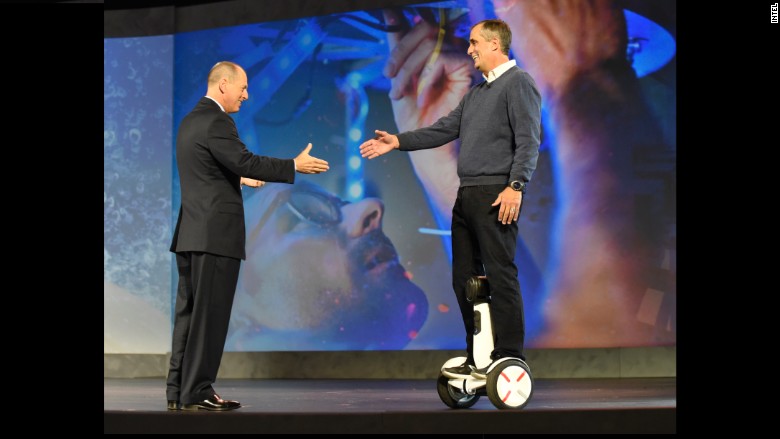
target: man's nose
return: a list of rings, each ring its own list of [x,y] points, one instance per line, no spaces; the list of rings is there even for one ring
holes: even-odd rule
[[[357,202],[348,204],[342,207],[342,211],[344,218],[342,224],[350,238],[357,238],[377,229],[381,229],[384,206],[381,200],[374,198],[367,198]]]

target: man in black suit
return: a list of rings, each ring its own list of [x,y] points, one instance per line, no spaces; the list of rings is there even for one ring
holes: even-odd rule
[[[252,154],[239,138],[234,120],[227,114],[238,112],[243,101],[248,99],[248,78],[243,68],[231,62],[219,62],[209,72],[207,93],[181,122],[176,143],[177,161],[181,190],[181,207],[170,251],[175,252],[179,277],[171,355],[166,392],[169,410],[203,410],[224,411],[240,407],[240,402],[222,399],[212,387],[217,375],[225,343],[241,260],[246,258],[244,210],[240,185],[258,186],[263,181],[294,183],[296,172],[314,174],[328,171],[328,162],[309,155],[311,143],[294,159],[279,159]]]

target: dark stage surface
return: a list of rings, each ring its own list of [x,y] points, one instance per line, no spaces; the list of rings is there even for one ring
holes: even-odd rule
[[[676,378],[568,379],[536,379],[532,397],[523,410],[497,410],[485,395],[470,409],[449,409],[438,397],[435,380],[245,380],[219,379],[214,386],[222,397],[240,401],[243,407],[229,412],[186,412],[166,411],[165,382],[161,379],[104,379],[104,433],[458,433],[479,434],[504,433],[676,433]]]

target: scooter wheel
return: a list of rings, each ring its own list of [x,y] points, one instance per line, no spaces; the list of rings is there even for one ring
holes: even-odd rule
[[[457,409],[468,408],[474,405],[478,401],[480,396],[477,394],[471,394],[465,393],[461,390],[449,385],[450,378],[441,374],[440,373],[437,383],[437,389],[440,399],[449,407]]]
[[[521,409],[526,406],[533,393],[533,380],[529,368],[522,361],[516,360],[506,360],[493,368],[487,375],[487,394],[492,404],[499,409]]]

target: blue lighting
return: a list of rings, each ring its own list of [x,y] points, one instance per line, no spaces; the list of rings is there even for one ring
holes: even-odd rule
[[[269,88],[270,84],[270,79],[266,77],[260,81],[260,88],[264,90]]]
[[[354,127],[350,129],[349,133],[349,137],[351,141],[357,142],[361,140],[362,136],[362,131],[360,128]]]
[[[665,65],[674,57],[676,50],[675,40],[664,28],[651,20],[628,10],[624,10],[626,21],[628,38],[627,51],[627,58],[631,61],[637,77],[642,77],[659,69]]]
[[[346,79],[346,81],[350,87],[355,88],[361,87],[362,85],[362,75],[358,72],[351,72]]]
[[[263,94],[254,94],[252,105],[257,108],[261,108],[267,104],[271,98],[293,73],[301,63],[311,56],[316,46],[326,35],[317,23],[316,19],[302,21],[300,31],[285,46],[275,52],[285,55],[279,61],[270,63],[262,70],[250,78],[249,85],[250,93],[258,83],[259,89],[263,90]],[[274,35],[272,32],[267,35]]]
[[[359,200],[363,195],[363,187],[361,183],[359,182],[355,182],[350,185],[349,190],[349,197],[350,199]]]
[[[348,159],[348,165],[351,170],[359,170],[362,164],[361,158],[357,156],[353,156]]]

